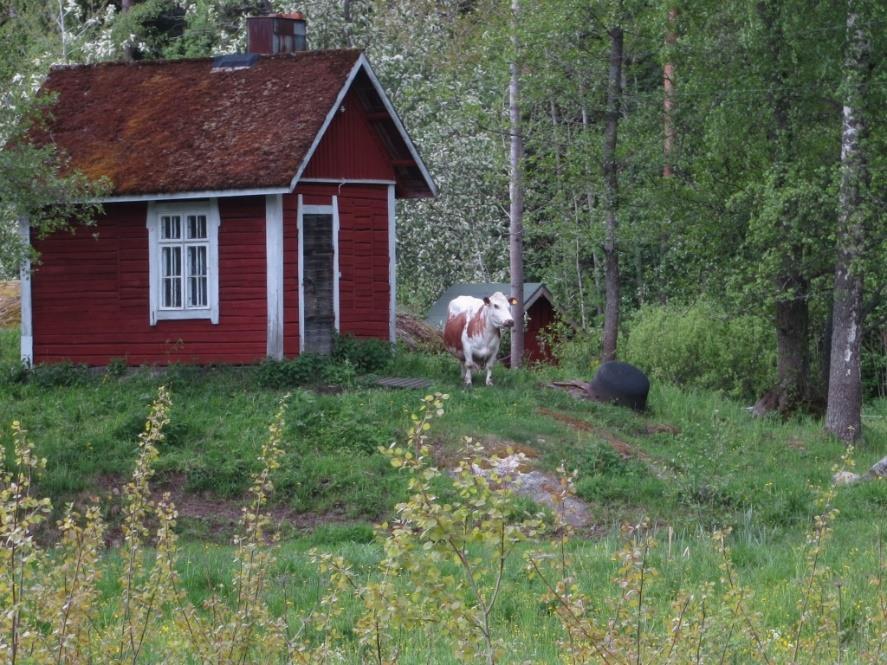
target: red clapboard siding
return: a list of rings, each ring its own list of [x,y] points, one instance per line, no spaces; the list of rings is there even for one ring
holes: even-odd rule
[[[298,201],[296,194],[288,194],[283,196],[284,250],[283,254],[284,266],[284,356],[293,357],[299,354],[299,318],[298,314],[299,302],[298,275],[298,219],[297,215]]]
[[[298,186],[294,194],[284,196],[284,270],[285,310],[284,353],[290,357],[298,354],[299,344],[298,317],[298,297],[297,198],[301,193],[306,204],[330,205],[333,195],[338,197],[340,232],[339,239],[340,285],[340,327],[343,334],[388,339],[390,298],[388,244],[388,201],[387,187],[383,185],[332,185],[305,183]]]
[[[125,357],[131,364],[183,362],[188,363],[240,363],[260,361],[266,353],[266,311],[265,225],[264,196],[220,199],[219,269],[220,321],[216,326],[206,320],[160,321],[154,327],[149,324],[148,285],[148,240],[145,204],[109,204],[95,227],[78,229],[74,234],[59,233],[35,243],[43,258],[32,279],[33,318],[35,362],[71,361],[95,365],[106,365],[112,358]]]
[[[348,197],[339,198],[340,220],[340,325],[343,333],[351,333],[358,337],[369,337],[388,338],[390,300],[388,234],[388,207],[387,188],[383,186],[355,185],[347,188]]]
[[[346,96],[341,107],[342,111],[336,113],[303,174],[303,178],[362,179],[395,180],[395,174],[389,155],[367,117],[359,98],[352,90]]]
[[[539,297],[527,312],[529,321],[525,334],[525,354],[528,359],[535,362],[554,362],[550,348],[544,345],[540,336],[548,325],[554,322],[556,317],[554,310],[550,302],[544,297]]]

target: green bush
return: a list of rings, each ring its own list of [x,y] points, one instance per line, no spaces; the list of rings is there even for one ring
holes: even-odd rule
[[[864,331],[862,343],[862,350],[860,358],[861,364],[861,373],[863,385],[863,396],[873,398],[882,398],[887,397],[887,323],[883,323],[880,327],[874,321],[872,325],[868,325]]]
[[[333,359],[339,362],[348,362],[360,373],[371,373],[380,371],[390,362],[393,356],[393,349],[391,344],[384,340],[374,338],[360,339],[348,334],[335,337],[334,344]]]
[[[116,358],[112,358],[106,368],[107,375],[115,378],[119,378],[125,375],[129,368],[127,357],[118,357]]]
[[[558,322],[548,326],[543,334],[544,341],[551,349],[561,368],[578,372],[583,376],[591,376],[600,363],[601,341],[601,333],[599,329],[577,330],[562,322]]]
[[[303,354],[293,359],[281,361],[267,360],[258,367],[257,374],[258,381],[261,386],[271,388],[285,388],[310,385],[349,385],[353,384],[355,376],[354,366],[347,362],[337,363],[331,357],[313,354]]]
[[[654,377],[680,384],[721,391],[733,397],[751,398],[767,390],[775,382],[775,341],[773,327],[761,318],[749,315],[732,316],[716,304],[704,300],[689,306],[663,305],[647,305],[638,310],[629,322],[627,339],[623,345],[624,356],[627,361],[637,365]]]
[[[68,387],[86,384],[90,377],[89,369],[85,365],[75,364],[68,361],[58,363],[37,365],[31,370],[29,380],[40,387]]]
[[[28,373],[28,368],[26,364],[18,360],[16,361],[8,361],[0,362],[0,385],[4,384],[9,385],[18,383],[22,383],[27,379]]]

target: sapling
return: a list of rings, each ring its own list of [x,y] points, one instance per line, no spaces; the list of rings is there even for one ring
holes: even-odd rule
[[[49,500],[36,498],[32,493],[34,476],[46,468],[46,459],[36,457],[25,431],[19,422],[12,423],[13,457],[10,470],[0,470],[0,554],[3,560],[0,570],[0,645],[0,654],[5,662],[13,664],[20,662],[34,649],[36,638],[33,611],[34,595],[40,593],[38,570],[47,555],[35,542],[34,531],[46,520],[51,508]]]

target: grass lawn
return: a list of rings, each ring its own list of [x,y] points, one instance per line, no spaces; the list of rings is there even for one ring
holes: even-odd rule
[[[669,385],[653,385],[647,414],[581,401],[544,385],[555,378],[590,378],[564,369],[496,370],[497,386],[462,389],[454,360],[401,352],[384,370],[385,375],[426,377],[434,383],[428,391],[384,390],[362,377],[350,378],[342,392],[292,388],[283,439],[284,459],[276,475],[274,515],[284,523],[285,540],[277,560],[270,606],[282,612],[284,588],[296,614],[316,606],[323,584],[305,554],[311,546],[342,555],[362,574],[369,574],[382,555],[370,524],[390,517],[394,505],[408,496],[404,477],[377,450],[403,437],[423,392],[449,392],[445,415],[434,422],[431,436],[436,458],[444,466],[456,460],[466,435],[497,451],[513,445],[535,453],[540,469],[551,471],[561,464],[578,471],[576,494],[589,504],[595,527],[572,542],[577,583],[601,603],[615,595],[613,554],[620,548],[619,525],[648,517],[659,541],[651,556],[660,575],[649,602],[666,608],[679,589],[696,589],[704,580],[718,580],[718,563],[707,541],[711,529],[731,527],[732,560],[766,625],[779,627],[798,614],[799,553],[818,508],[816,503],[844,449],[825,434],[819,421],[801,417],[788,421],[752,418],[744,406],[713,393],[690,391]],[[70,366],[40,368],[26,381],[16,380],[17,333],[0,330],[0,440],[9,446],[8,424],[19,419],[48,463],[38,489],[57,506],[99,495],[111,522],[120,506],[115,491],[131,471],[148,406],[160,384],[171,387],[173,406],[157,466],[157,484],[172,489],[196,511],[180,520],[183,581],[191,598],[197,602],[231,574],[231,555],[226,542],[277,404],[286,389],[265,387],[261,368],[171,368],[165,371],[93,372]],[[840,579],[850,599],[884,593],[868,585],[878,568],[879,545],[886,539],[887,482],[872,482],[839,490],[833,544],[822,557]],[[541,584],[527,578],[520,555],[510,560],[502,599],[494,611],[494,622],[509,638],[508,662],[554,662],[559,624],[540,602]],[[887,400],[866,405],[865,438],[854,454],[861,470],[887,454]],[[449,641],[431,631],[403,637],[402,663],[453,662]],[[346,635],[357,611],[356,603],[338,619]],[[857,626],[851,602],[845,620]],[[847,629],[848,645],[863,633]],[[104,591],[112,599],[116,591],[111,584]]]

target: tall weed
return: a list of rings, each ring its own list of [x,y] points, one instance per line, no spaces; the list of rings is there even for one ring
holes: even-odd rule
[[[527,551],[526,566],[543,591],[537,610],[561,624],[555,662],[679,664],[742,662],[789,664],[828,662],[884,663],[887,634],[887,605],[883,591],[885,563],[878,544],[878,566],[867,575],[875,593],[852,593],[845,584],[850,572],[830,562],[836,489],[819,492],[819,510],[795,559],[795,612],[775,626],[765,618],[758,593],[744,585],[734,565],[729,528],[714,531],[706,554],[718,560],[716,576],[668,587],[657,567],[671,555],[671,534],[665,551],[653,526],[644,521],[622,528],[622,547],[614,554],[612,585],[587,586],[571,553],[572,530],[566,519],[566,503],[574,496],[577,474],[560,469],[554,540],[540,540],[542,524],[538,516],[515,510],[507,473],[496,473],[497,463],[474,446],[451,473],[436,467],[429,438],[433,420],[443,414],[445,395],[426,396],[414,416],[405,443],[384,449],[389,462],[407,476],[410,494],[376,533],[383,553],[367,574],[333,553],[313,553],[313,566],[328,578],[327,591],[316,606],[296,612],[285,584],[283,608],[270,602],[278,547],[267,510],[283,455],[285,397],[258,455],[260,470],[253,475],[235,543],[232,579],[212,582],[209,597],[199,606],[191,602],[178,572],[180,554],[175,531],[177,512],[167,494],[157,499],[150,486],[170,407],[169,393],[161,388],[139,439],[139,453],[130,482],[126,484],[119,567],[103,561],[105,527],[95,505],[81,515],[69,505],[57,526],[60,538],[54,549],[42,546],[36,536],[50,515],[50,503],[33,495],[33,478],[44,469],[20,424],[13,424],[11,453],[0,476],[0,656],[8,663],[152,662],[235,663],[260,662],[352,662],[397,663],[416,636],[435,641],[457,661],[495,663],[524,659],[497,610],[515,589],[509,566],[516,551]],[[117,594],[104,599],[98,589],[116,588]],[[841,467],[853,464],[848,450]]]

